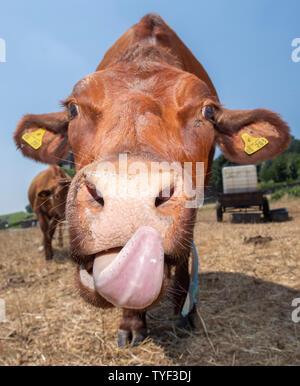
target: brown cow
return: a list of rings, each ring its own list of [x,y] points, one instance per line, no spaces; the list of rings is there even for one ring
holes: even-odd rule
[[[71,185],[67,205],[67,218],[69,222],[72,258],[78,263],[77,281],[82,295],[88,302],[100,307],[118,306],[124,310],[119,333],[119,346],[131,341],[131,345],[137,344],[146,334],[146,311],[161,299],[169,287],[171,267],[176,267],[173,292],[176,313],[180,314],[189,285],[188,258],[192,241],[196,208],[189,205],[191,199],[198,198],[198,189],[207,184],[216,143],[227,158],[238,163],[254,163],[274,157],[287,148],[290,140],[289,129],[277,114],[267,110],[238,111],[226,109],[220,104],[214,86],[202,66],[169,26],[158,15],[152,14],[144,17],[124,34],[107,52],[95,73],[89,75],[76,84],[71,94],[63,103],[65,109],[61,112],[42,115],[26,115],[20,122],[15,133],[15,140],[24,155],[43,162],[52,163],[66,156],[71,146],[74,154],[77,173]],[[46,129],[41,147],[36,150],[23,140],[22,135],[34,132],[41,127]],[[205,179],[199,185],[196,162],[202,163]],[[193,169],[182,175],[181,167],[189,162]],[[141,184],[149,189],[140,190]],[[151,171],[150,180],[146,176]],[[154,164],[161,166],[152,169]]]
[[[63,245],[62,222],[65,218],[65,210],[67,195],[71,180],[69,176],[65,174],[59,166],[55,165],[51,165],[51,166],[37,175],[32,181],[28,191],[28,197],[32,208],[37,215],[43,235],[43,243],[46,260],[53,259],[52,240],[57,225],[59,225],[59,234],[58,241],[61,248]]]

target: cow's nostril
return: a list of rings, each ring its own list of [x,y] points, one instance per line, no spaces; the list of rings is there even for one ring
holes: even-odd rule
[[[104,201],[103,197],[100,192],[96,189],[95,185],[90,182],[86,180],[86,186],[88,191],[95,201],[101,205],[102,206],[104,206]]]
[[[156,197],[155,202],[155,207],[158,207],[164,204],[165,203],[173,196],[175,188],[174,185],[172,186],[164,189],[160,191],[159,195]]]

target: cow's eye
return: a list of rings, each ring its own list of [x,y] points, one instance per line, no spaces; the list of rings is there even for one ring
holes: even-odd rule
[[[203,114],[204,118],[210,121],[213,121],[214,117],[214,107],[212,105],[208,105],[204,107],[203,106],[202,112],[202,116]]]
[[[76,104],[72,103],[71,105],[70,103],[69,110],[72,117],[73,118],[77,116],[78,114],[78,106]]]

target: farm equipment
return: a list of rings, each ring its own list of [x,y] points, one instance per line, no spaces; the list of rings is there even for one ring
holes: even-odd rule
[[[8,226],[9,216],[5,216],[7,217],[0,219],[0,229],[6,229]]]
[[[235,216],[234,218],[235,222],[243,222],[242,219],[243,217],[251,222],[251,218],[253,223],[258,219],[257,215],[257,211],[263,213],[264,218],[267,219],[269,218],[269,204],[267,199],[262,192],[258,191],[258,192],[222,194],[219,195],[217,204],[216,208],[217,216],[217,221],[221,222],[223,219],[223,213],[228,212],[226,213],[240,214],[240,216]]]
[[[38,220],[34,218],[29,218],[31,219],[27,219],[23,220],[20,222],[21,228],[25,228],[36,227],[38,224]]]
[[[223,185],[223,193],[219,194],[216,209],[217,221],[222,222],[224,213],[232,213],[233,222],[239,223],[242,222],[260,222],[261,212],[266,220],[269,220],[270,214],[269,203],[263,192],[258,190],[256,165],[248,165],[246,166],[225,167],[222,169]]]

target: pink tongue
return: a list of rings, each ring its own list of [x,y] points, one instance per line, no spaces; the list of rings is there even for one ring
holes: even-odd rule
[[[114,305],[119,307],[133,309],[143,309],[152,304],[157,298],[161,290],[164,270],[164,254],[161,236],[156,230],[151,227],[140,227],[122,249],[119,254],[113,254],[96,257],[93,266],[93,275],[95,287],[98,293]]]

